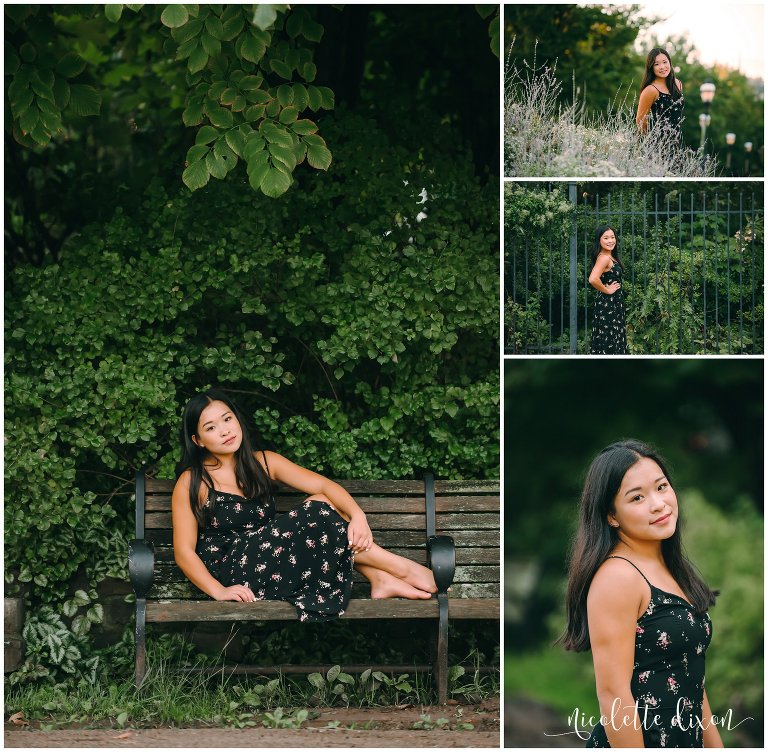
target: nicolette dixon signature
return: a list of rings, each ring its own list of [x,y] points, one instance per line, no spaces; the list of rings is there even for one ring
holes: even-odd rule
[[[575,734],[582,740],[588,740],[592,727],[601,722],[605,726],[610,726],[615,730],[630,727],[637,729],[649,729],[659,723],[660,717],[654,713],[647,705],[640,707],[638,701],[632,706],[621,706],[621,700],[616,698],[611,707],[611,713],[609,717],[601,716],[596,720],[594,716],[587,716],[577,708],[568,716],[568,726],[573,727],[573,731],[552,734],[544,732],[545,736],[551,737]],[[729,708],[724,715],[718,716],[713,714],[711,720],[704,721],[699,717],[690,713],[684,714],[685,708],[681,705],[682,699],[678,701],[676,708],[676,725],[683,730],[689,730],[698,727],[705,731],[711,725],[717,725],[728,730],[733,730],[743,723],[754,718],[748,717],[737,723],[733,724],[733,710]]]

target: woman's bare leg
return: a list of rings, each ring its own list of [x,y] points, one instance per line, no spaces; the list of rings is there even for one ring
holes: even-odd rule
[[[431,593],[416,588],[399,578],[383,570],[370,566],[363,565],[356,562],[354,567],[371,582],[371,598],[380,599],[398,597],[412,599],[431,599]]]
[[[429,568],[386,550],[374,543],[369,550],[355,554],[355,565],[360,564],[370,569],[380,570],[402,580],[416,590],[431,593],[437,592],[437,588],[432,571]],[[316,501],[328,504],[341,516],[349,522],[348,516],[339,511],[325,494],[315,494],[304,501]],[[373,579],[361,571],[372,583]],[[400,596],[404,597],[422,597],[420,596]]]
[[[429,568],[386,550],[374,543],[369,550],[355,554],[355,563],[381,570],[390,574],[419,590],[430,593],[437,592],[434,576]]]

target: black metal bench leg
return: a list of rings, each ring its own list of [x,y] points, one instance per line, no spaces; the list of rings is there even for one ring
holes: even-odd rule
[[[135,684],[138,689],[143,682],[146,671],[146,634],[145,630],[146,620],[146,598],[136,598],[136,605],[135,642],[136,649],[135,658]]]
[[[437,648],[435,660],[434,674],[436,686],[438,694],[438,700],[441,705],[447,703],[448,679],[448,597],[446,593],[439,593],[437,597],[439,609],[439,618]]]

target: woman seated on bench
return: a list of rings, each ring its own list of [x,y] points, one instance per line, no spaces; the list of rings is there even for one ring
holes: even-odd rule
[[[177,479],[172,496],[173,541],[176,563],[195,586],[216,600],[246,601],[284,600],[295,604],[301,621],[320,621],[343,614],[350,596],[353,566],[371,582],[371,598],[428,599],[437,588],[430,569],[375,545],[366,517],[352,497],[339,484],[297,465],[274,452],[254,451],[239,410],[224,392],[212,388],[193,397],[184,409],[181,433],[182,457],[176,468]],[[271,481],[277,481],[310,495],[300,507],[279,515],[275,510]]]

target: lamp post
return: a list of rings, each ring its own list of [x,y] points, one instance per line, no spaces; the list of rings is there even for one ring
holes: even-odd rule
[[[700,94],[704,109],[704,113],[699,115],[699,122],[701,129],[701,139],[700,146],[704,148],[706,137],[706,130],[712,120],[709,114],[709,109],[714,97],[716,89],[715,84],[711,82],[705,82],[700,87]]]
[[[750,168],[749,164],[750,160],[750,155],[752,151],[753,147],[753,143],[749,141],[744,143],[745,155],[746,153],[745,162],[745,169],[744,174],[748,177],[750,173]]]
[[[727,153],[726,162],[726,172],[732,174],[731,168],[732,162],[732,157],[733,147],[735,143],[736,139],[736,133],[730,132],[726,134]]]

